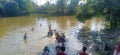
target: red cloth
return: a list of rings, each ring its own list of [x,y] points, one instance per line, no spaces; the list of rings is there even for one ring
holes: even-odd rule
[[[89,54],[85,52],[81,52],[80,55],[87,55]]]
[[[68,55],[63,52],[60,52],[56,55]]]

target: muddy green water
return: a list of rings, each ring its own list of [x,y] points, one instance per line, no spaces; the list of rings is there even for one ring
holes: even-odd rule
[[[0,18],[0,55],[36,55],[40,52],[42,52],[42,50],[44,47],[44,46],[49,44],[53,42],[51,39],[46,38],[44,39],[40,39],[43,37],[47,34],[48,30],[48,25],[50,24],[52,25],[52,29],[56,29],[61,31],[66,32],[74,28],[75,27],[80,27],[80,23],[75,17],[71,16],[67,16],[51,17],[42,17],[38,15],[30,15],[32,16],[28,16],[14,17]],[[99,26],[101,25],[103,25],[99,23],[102,22],[101,21],[94,19],[95,20],[90,20],[86,22],[86,26],[92,27],[91,30],[96,28],[93,26],[98,25],[99,28],[97,29],[101,29],[105,27]],[[23,40],[24,33],[28,33],[27,36],[28,36],[28,40]],[[93,21],[96,21],[96,23],[95,25],[90,25],[95,22]],[[70,34],[66,34],[66,36],[70,37]],[[34,29],[34,31],[31,31],[32,26]],[[98,22],[100,25],[97,24]]]

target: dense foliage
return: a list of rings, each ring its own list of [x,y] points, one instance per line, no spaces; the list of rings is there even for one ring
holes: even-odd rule
[[[49,2],[46,3],[39,8],[39,13],[42,13],[54,15],[75,15],[77,4],[78,6],[79,0],[56,0],[56,4],[52,4]]]
[[[35,12],[35,7],[36,5],[32,2],[29,0],[0,0],[0,16],[15,16],[28,14],[32,12]]]
[[[120,0],[87,0],[87,3],[83,5],[80,5],[77,10],[78,10],[77,17],[78,19],[83,21],[88,19],[94,16],[104,16],[108,22],[109,20],[110,22],[110,29],[115,29],[120,27],[120,15],[119,17],[120,11],[119,13],[120,9]]]

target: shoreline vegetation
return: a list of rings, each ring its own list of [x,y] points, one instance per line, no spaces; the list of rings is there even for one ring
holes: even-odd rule
[[[40,14],[44,14],[48,16],[76,16],[76,17],[78,20],[83,22],[87,20],[92,18],[93,17],[98,17],[100,16],[105,17],[105,21],[107,22],[106,28],[110,30],[112,30],[120,28],[120,24],[119,20],[120,22],[119,16],[120,12],[118,11],[120,11],[119,0],[113,1],[115,0],[103,0],[105,1],[101,0],[97,1],[95,0],[91,1],[87,0],[82,2],[84,3],[78,3],[81,1],[77,0],[71,0],[69,4],[68,5],[68,0],[56,0],[56,4],[50,3],[50,1],[48,1],[44,4],[39,6],[34,2],[30,0],[8,0],[10,1],[6,0],[0,0],[0,17],[10,17],[21,16],[33,14],[35,13]],[[108,6],[111,4],[113,4],[112,6]]]

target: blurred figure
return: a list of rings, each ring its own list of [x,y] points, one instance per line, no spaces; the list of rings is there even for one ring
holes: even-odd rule
[[[85,47],[83,47],[82,52],[81,51],[79,55],[88,55],[87,51],[86,53],[87,48]]]
[[[54,34],[56,35],[56,39],[57,43],[61,43],[61,35],[60,37],[59,33]]]
[[[49,30],[47,36],[50,37],[53,35],[53,32],[51,28],[51,23],[49,26]]]
[[[49,52],[50,54],[50,49],[46,46],[43,50],[43,51],[42,55],[50,55]]]
[[[51,24],[49,24],[49,30],[53,30],[51,28]]]
[[[65,33],[62,33],[61,40],[62,43],[65,43],[66,42],[66,38],[64,34]]]
[[[24,40],[28,39],[27,38],[27,33],[25,33],[24,36]]]
[[[63,51],[65,51],[65,47],[62,46],[61,49],[57,54],[58,55],[68,55]]]
[[[32,27],[31,31],[34,31],[34,28]]]
[[[120,55],[120,45],[116,45],[113,55]]]
[[[47,36],[50,37],[54,34],[53,33],[52,30],[49,30]]]
[[[43,24],[40,24],[40,28],[42,25]]]
[[[58,45],[54,48],[56,49],[56,53],[58,53],[60,51],[61,47],[62,46]]]

